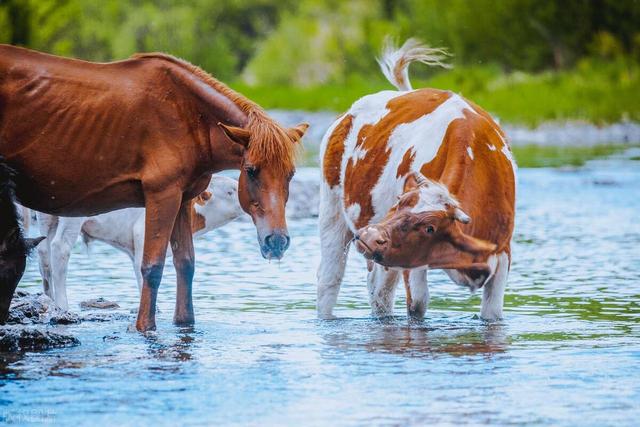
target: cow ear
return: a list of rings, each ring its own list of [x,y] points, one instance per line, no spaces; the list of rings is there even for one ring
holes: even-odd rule
[[[407,175],[405,181],[404,188],[403,192],[405,193],[409,191],[413,190],[421,186],[428,186],[428,181],[422,174],[418,172],[412,172]]]
[[[309,127],[309,123],[302,123],[292,128],[288,128],[287,132],[289,136],[293,142],[299,142],[302,138]]]
[[[412,172],[412,173],[408,174],[405,180],[404,189],[403,187],[403,192],[406,193],[415,189],[418,188],[419,185],[416,173]]]
[[[496,250],[497,246],[494,244],[485,240],[479,239],[468,235],[459,230],[457,226],[455,226],[455,231],[450,234],[451,240],[450,240],[453,246],[460,250],[474,255],[477,254],[492,252]]]
[[[205,205],[207,201],[211,199],[212,198],[212,194],[209,190],[205,190],[196,197],[196,203],[200,205]]]
[[[248,146],[250,138],[250,133],[245,129],[238,127],[228,126],[220,122],[219,121],[218,125],[229,139],[245,147],[246,148]]]

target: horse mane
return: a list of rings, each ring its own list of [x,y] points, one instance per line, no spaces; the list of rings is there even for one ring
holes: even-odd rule
[[[247,123],[245,127],[250,133],[250,140],[248,146],[249,156],[256,165],[261,165],[287,173],[293,169],[296,157],[296,144],[292,141],[285,129],[270,117],[262,107],[229,87],[199,67],[187,61],[165,53],[152,52],[154,53],[136,53],[131,58],[138,59],[153,58],[168,61],[191,73],[203,82],[230,100],[247,115]]]

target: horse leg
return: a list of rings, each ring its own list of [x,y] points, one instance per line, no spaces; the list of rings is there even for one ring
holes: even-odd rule
[[[52,282],[51,263],[51,242],[54,238],[58,222],[58,217],[44,213],[36,212],[37,221],[40,234],[46,237],[45,241],[37,247],[39,258],[39,268],[43,283],[43,292],[52,299],[54,299]]]
[[[141,270],[143,282],[136,325],[136,329],[141,332],[156,330],[155,317],[157,293],[161,281],[169,240],[177,214],[181,204],[182,195],[180,191],[171,190],[160,193],[145,193],[145,230],[144,247]]]
[[[66,282],[69,258],[72,249],[80,233],[82,225],[86,218],[80,217],[60,217],[55,235],[51,242],[51,250],[50,254],[53,291],[54,295],[54,300],[59,307],[65,310],[69,309],[66,291]]]
[[[171,237],[171,246],[173,254],[173,263],[176,271],[177,279],[177,293],[174,317],[174,324],[179,325],[190,325],[194,323],[194,313],[192,299],[192,284],[194,273],[195,258],[193,244],[193,237],[191,225],[191,208],[192,204],[188,202],[183,202],[178,213],[173,229]]]

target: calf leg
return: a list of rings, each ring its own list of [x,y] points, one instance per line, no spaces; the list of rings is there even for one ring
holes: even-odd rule
[[[180,207],[173,229],[171,237],[171,246],[173,254],[173,263],[176,271],[177,279],[177,288],[176,303],[174,315],[174,323],[177,325],[190,325],[194,323],[194,314],[192,298],[192,284],[194,273],[195,258],[193,244],[193,237],[191,225],[191,215],[192,203],[188,202],[183,202]]]
[[[145,228],[144,251],[142,260],[141,273],[143,282],[136,325],[137,330],[143,332],[156,329],[155,318],[157,293],[161,281],[168,244],[172,229],[181,203],[182,192],[169,190],[161,193],[145,194]]]
[[[488,320],[497,320],[502,318],[503,314],[504,295],[510,266],[509,262],[509,258],[506,252],[497,255],[497,263],[493,276],[484,284],[483,289],[481,312],[481,318]]]
[[[393,308],[397,283],[400,275],[399,271],[395,270],[387,270],[378,264],[374,264],[372,270],[368,273],[367,282],[369,297],[373,315],[379,317],[389,316],[393,314]]]
[[[416,320],[423,320],[426,311],[428,307],[429,299],[429,292],[427,278],[427,269],[414,269],[410,270],[404,271],[404,279],[407,298],[407,313],[410,318]]]
[[[66,282],[69,258],[72,249],[80,233],[81,228],[85,218],[81,217],[59,217],[58,224],[55,235],[51,242],[50,253],[51,271],[54,300],[59,307],[63,309],[68,309],[68,303],[66,289]]]
[[[317,275],[318,282],[317,287],[317,314],[319,318],[324,319],[334,318],[332,312],[336,302],[344,274],[350,242],[352,238],[352,234],[346,224],[342,214],[340,200],[334,190],[329,189],[327,184],[323,182],[319,220],[319,226],[321,245],[321,260]]]

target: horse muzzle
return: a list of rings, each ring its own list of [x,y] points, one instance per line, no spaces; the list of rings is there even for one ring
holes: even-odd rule
[[[266,236],[261,244],[261,250],[262,256],[266,259],[275,259],[279,260],[283,257],[290,244],[290,239],[289,235],[281,232],[276,232]]]

